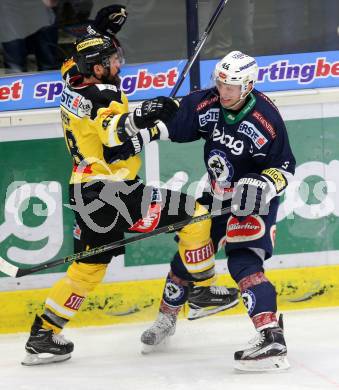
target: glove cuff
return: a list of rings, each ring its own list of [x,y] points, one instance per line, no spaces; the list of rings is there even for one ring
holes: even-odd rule
[[[287,187],[288,183],[286,176],[277,168],[269,168],[267,169],[266,169],[261,172],[261,176],[270,184],[270,188],[274,190],[276,195],[281,195]]]
[[[136,125],[134,117],[134,113],[129,113],[126,119],[125,124],[125,131],[128,136],[128,137],[132,137],[136,135],[140,130],[141,128]]]
[[[144,145],[145,145],[153,141],[160,140],[168,140],[168,130],[166,126],[163,122],[159,121],[157,125],[150,128],[141,129],[139,133],[142,138]]]

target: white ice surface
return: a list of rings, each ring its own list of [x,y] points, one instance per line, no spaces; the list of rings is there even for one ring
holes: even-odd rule
[[[285,333],[288,345],[291,368],[287,371],[278,373],[238,373],[232,367],[234,351],[245,344],[254,335],[251,324],[246,316],[212,317],[194,321],[181,320],[166,352],[145,356],[140,353],[140,334],[149,324],[120,325],[105,327],[92,327],[77,329],[67,329],[64,334],[76,344],[72,359],[66,362],[42,366],[24,367],[19,364],[24,354],[24,345],[28,334],[0,335],[0,390],[136,390],[184,390],[188,389],[201,390],[278,390],[283,389],[294,390],[313,389],[318,390],[339,389],[339,308],[285,313]]]

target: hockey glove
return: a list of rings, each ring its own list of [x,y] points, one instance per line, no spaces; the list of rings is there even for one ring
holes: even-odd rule
[[[156,98],[144,101],[140,107],[136,108],[133,114],[133,120],[135,125],[140,129],[145,128],[149,128],[155,126],[157,121],[167,122],[174,116],[177,111],[179,107],[179,103],[177,101],[167,97],[161,96]]]
[[[133,137],[128,139],[122,144],[111,148],[104,146],[104,158],[107,163],[112,163],[117,162],[121,160],[125,160],[140,153],[145,145],[151,142],[160,138],[160,132],[156,125],[152,128],[143,129]]]
[[[101,9],[97,14],[93,24],[94,29],[103,34],[107,35],[113,35],[119,32],[123,25],[126,21],[128,13],[125,6],[116,4],[114,5],[108,6]]]
[[[252,173],[254,174],[249,174],[239,180],[234,189],[232,197],[231,210],[232,214],[238,217],[245,217],[252,214],[268,215],[269,205],[270,201],[276,194],[266,178],[262,175]]]
[[[112,147],[108,147],[104,146],[104,157],[106,162],[110,164],[122,160],[126,160],[130,157],[135,155],[141,152],[143,147],[143,140],[140,134],[138,134],[133,137],[128,139],[127,141],[120,145]]]

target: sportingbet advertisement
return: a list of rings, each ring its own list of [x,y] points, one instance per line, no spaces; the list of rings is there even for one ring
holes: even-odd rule
[[[258,57],[259,75],[257,86],[262,91],[277,91],[327,87],[334,87],[339,85],[339,64],[337,51],[322,52],[269,56]],[[55,107],[59,106],[63,85],[60,72],[42,72],[38,74],[7,77],[0,77],[0,111]],[[171,61],[133,65],[125,65],[122,70],[121,75],[122,82],[121,87],[131,101],[137,101],[161,95],[168,95],[174,86],[187,60],[180,61]],[[201,61],[201,88],[209,87],[212,83],[211,76],[217,60]],[[183,96],[189,92],[189,77],[187,77],[179,91],[178,96]]]

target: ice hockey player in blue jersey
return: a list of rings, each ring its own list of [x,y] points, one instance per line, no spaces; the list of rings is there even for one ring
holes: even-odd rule
[[[265,260],[271,257],[274,245],[279,196],[283,193],[295,169],[295,159],[291,150],[285,126],[277,108],[268,97],[254,88],[258,73],[258,67],[255,59],[238,51],[233,51],[224,57],[216,66],[214,72],[215,87],[208,89],[194,92],[183,98],[176,116],[165,126],[158,126],[161,139],[168,139],[174,142],[189,142],[201,139],[205,140],[203,156],[209,179],[209,184],[199,202],[213,212],[224,207],[231,205],[231,213],[212,218],[211,236],[215,250],[224,248],[228,259],[228,268],[232,277],[238,285],[249,316],[258,332],[258,339],[247,348],[235,352],[235,367],[242,370],[276,370],[288,368],[287,351],[283,330],[282,315],[278,321],[276,290],[265,274],[263,265]],[[142,334],[141,340],[143,344],[153,344],[162,328],[158,318],[153,326]],[[171,272],[177,276],[177,283],[187,278],[187,274],[179,262],[171,261]],[[152,132],[146,137],[141,140],[146,143],[155,139]],[[166,301],[166,284],[163,297]]]

